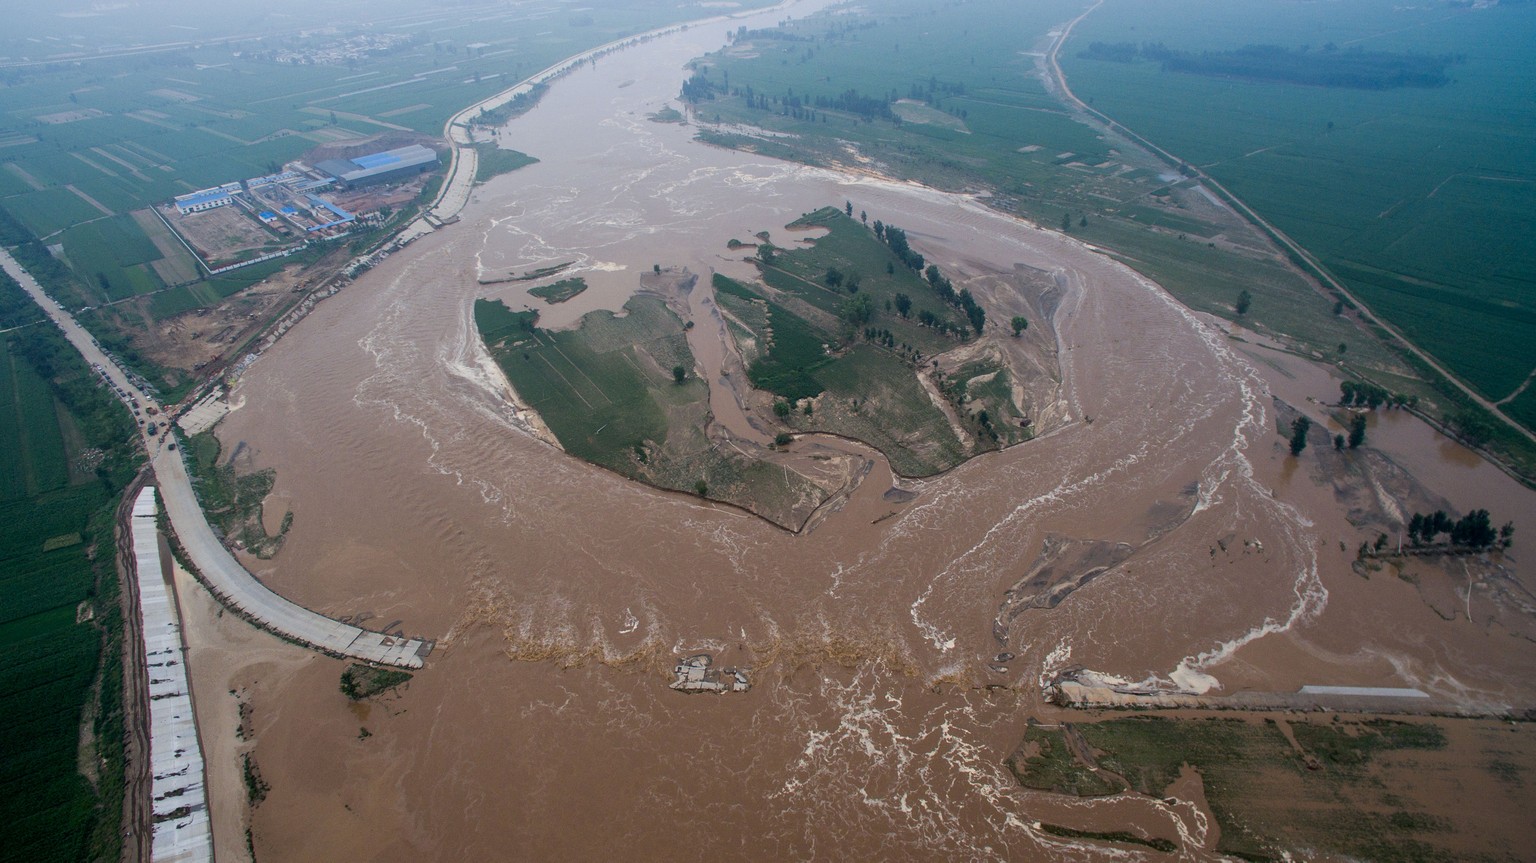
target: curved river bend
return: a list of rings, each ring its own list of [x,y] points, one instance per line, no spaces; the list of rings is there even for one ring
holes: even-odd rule
[[[535,110],[504,129],[505,142],[543,161],[477,189],[461,223],[415,242],[319,308],[247,372],[220,437],[249,444],[258,466],[277,468],[275,496],[296,514],[284,551],[259,574],[287,597],[334,615],[368,614],[443,641],[398,704],[366,719],[371,738],[356,742],[358,719],[337,703],[332,665],[270,682],[258,752],[273,794],[255,813],[258,845],[285,860],[407,850],[436,859],[639,857],[693,859],[1073,857],[1112,853],[1044,836],[1030,825],[1049,812],[1054,823],[1131,822],[1199,846],[1205,821],[1192,804],[1140,798],[1068,803],[1021,791],[1002,763],[1039,704],[1040,681],[1067,665],[1186,690],[1295,689],[1345,655],[1356,684],[1394,685],[1437,662],[1388,626],[1368,656],[1346,637],[1303,645],[1349,565],[1337,542],[1352,535],[1327,497],[1284,471],[1268,387],[1225,337],[1132,271],[1074,241],[998,214],[963,196],[770,161],[691,142],[694,129],[647,120],[677,94],[685,61],[717,48],[737,25],[764,26],[774,15],[702,25],[609,56],[559,81]],[[1056,431],[927,481],[902,481],[916,499],[894,506],[881,498],[893,479],[881,460],[847,504],[807,535],[792,536],[746,514],[638,485],[569,457],[531,436],[472,326],[475,296],[535,304],[514,284],[478,286],[476,276],[572,261],[593,289],[544,313],[544,325],[566,324],[594,308],[618,309],[652,265],[750,275],[726,241],[781,227],[801,213],[844,201],[908,230],[916,246],[984,299],[997,322],[1024,306],[1008,276],[1021,264],[1056,274],[1061,382]],[[1118,548],[1105,568],[1052,608],[1018,608],[998,627],[1006,591],[1033,571],[1048,543],[1079,562]],[[753,692],[719,698],[680,695],[665,688],[674,656],[702,650],[755,669]],[[1470,683],[1496,695],[1522,683],[1491,669]],[[1264,647],[1266,662],[1230,661]]]

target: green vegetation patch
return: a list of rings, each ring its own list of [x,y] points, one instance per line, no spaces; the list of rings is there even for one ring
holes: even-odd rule
[[[793,244],[770,255],[771,261],[761,262],[763,282],[786,296],[793,297],[835,317],[844,318],[850,302],[866,299],[870,306],[870,319],[848,326],[846,333],[855,332],[876,318],[895,335],[895,345],[915,353],[930,354],[948,350],[960,342],[943,330],[959,331],[966,328],[965,318],[954,305],[940,298],[932,286],[866,224],[835,207],[827,207],[805,215],[786,226],[792,231],[822,228],[826,235]],[[907,297],[906,312],[897,303],[897,297]],[[924,312],[932,317],[932,325],[924,325]],[[880,220],[871,218],[870,225],[880,225]]]
[[[502,302],[477,299],[474,306],[474,314],[477,328],[488,345],[493,345],[511,337],[520,337],[532,332],[537,322],[538,313],[533,311],[513,312]]]
[[[477,161],[475,184],[483,183],[497,176],[509,173],[538,162],[537,158],[518,151],[499,147],[495,142],[476,143]]]
[[[378,667],[355,663],[348,666],[341,675],[339,689],[349,700],[358,701],[380,694],[412,680],[413,674],[399,669]]]
[[[269,535],[262,524],[264,499],[270,494],[275,482],[275,470],[269,469],[242,474],[237,471],[232,459],[221,463],[221,445],[213,431],[209,430],[194,436],[187,442],[196,491],[203,508],[216,532],[227,541],[234,542],[259,558],[268,559],[280,549],[292,521],[292,513],[285,514],[278,535]]]
[[[969,433],[983,446],[1007,446],[1030,439],[1033,435],[1022,422],[1025,418],[1014,400],[1009,369],[994,358],[988,357],[962,364],[952,373],[941,379],[940,390],[949,400]]]
[[[1074,755],[1068,743],[1065,730],[1061,727],[1050,728],[1032,723],[1028,727],[1018,749],[1007,761],[1007,766],[1023,787],[1083,797],[1105,796],[1120,792],[1124,786],[1105,777]]]
[[[914,369],[893,353],[869,344],[859,344],[818,372],[818,379],[825,383],[829,397],[820,400],[817,410],[809,416],[792,412],[786,419],[800,431],[826,431],[863,440],[883,451],[897,472],[907,476],[928,476],[962,463],[971,454],[956,436],[943,412],[937,407],[917,379]]]
[[[1218,851],[1249,860],[1275,860],[1298,848],[1324,849],[1362,859],[1407,861],[1452,859],[1451,849],[1434,844],[1450,832],[1446,821],[1426,813],[1405,810],[1402,798],[1389,793],[1391,773],[1383,758],[1393,754],[1444,748],[1444,733],[1434,724],[1379,720],[1324,723],[1296,722],[1291,725],[1298,748],[1291,745],[1277,723],[1226,719],[1178,720],[1152,716],[1139,716],[1071,726],[1103,771],[1121,778],[1139,793],[1161,797],[1187,766],[1199,771],[1209,805],[1222,830]],[[1112,792],[1107,783],[1067,750],[1064,732],[1032,725],[1008,765],[1024,786],[1084,796]],[[1055,834],[1113,841],[1138,841],[1115,834],[1093,835],[1073,832]]]
[[[587,290],[588,286],[584,278],[579,276],[560,280],[549,285],[542,286],[529,289],[529,294],[544,300],[551,304],[558,304],[571,299]]]
[[[794,431],[831,433],[864,440],[884,452],[895,470],[907,476],[925,476],[946,470],[974,454],[975,446],[966,446],[917,375],[930,355],[960,346],[972,331],[952,288],[935,267],[918,276],[923,260],[905,245],[904,232],[878,224],[872,229],[850,213],[829,206],[805,215],[786,226],[790,230],[822,229],[825,234],[781,250],[766,242],[757,248],[763,284],[746,284],[717,274],[712,282],[754,387],[781,397],[785,404],[816,398],[813,410],[782,411],[781,418]],[[1019,413],[997,404],[987,408],[975,404],[976,415],[986,411],[986,424],[974,425],[984,449],[1023,438],[1023,434],[993,435],[988,426]],[[962,425],[975,418],[963,403],[955,405]],[[999,364],[989,368],[989,382],[1004,374]],[[1004,398],[1011,401],[1004,375]]]
[[[574,330],[549,331],[536,327],[537,313],[512,313],[500,302],[477,301],[476,318],[486,342],[521,398],[536,410],[564,448],[573,455],[660,488],[688,492],[740,505],[784,527],[798,528],[808,514],[807,507],[826,496],[810,480],[732,449],[714,447],[705,432],[709,417],[708,386],[696,376],[682,321],[657,297],[639,294],[626,303],[623,317],[606,311],[590,312]]]
[[[701,398],[702,383],[679,387],[671,380],[670,370],[687,350],[681,322],[655,298],[637,297],[624,306],[629,313],[620,319],[609,312],[596,312],[585,317],[579,329],[553,332],[537,328],[524,330],[520,338],[503,338],[505,350],[497,356],[517,391],[540,415],[569,453],[625,473],[636,449],[665,442],[668,430],[663,402],[676,402],[672,389],[694,390],[690,397]]]
[[[638,454],[666,448],[670,438],[669,415],[672,411],[707,408],[707,388],[695,378],[677,384],[671,370],[677,365],[691,371],[693,364],[680,320],[657,298],[639,295],[626,304],[622,318],[604,310],[587,315],[577,329],[551,332],[533,326],[526,313],[509,313],[500,303],[485,303],[493,309],[477,315],[488,343],[496,338],[498,360],[522,398],[535,408],[569,453],[629,475],[636,475],[643,463]]]

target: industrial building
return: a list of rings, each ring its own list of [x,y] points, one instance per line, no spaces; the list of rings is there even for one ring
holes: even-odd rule
[[[409,146],[349,159],[334,159],[318,162],[314,168],[336,178],[337,182],[348,188],[371,184],[401,180],[437,167],[439,155],[431,149],[421,145]]]
[[[234,195],[242,190],[239,182],[231,182],[220,186],[202,190],[175,197],[174,202],[180,214],[185,215],[189,213],[212,209],[232,203]]]

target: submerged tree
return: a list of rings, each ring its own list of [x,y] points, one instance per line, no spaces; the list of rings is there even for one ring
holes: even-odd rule
[[[1356,449],[1364,442],[1365,438],[1367,420],[1365,415],[1361,414],[1356,414],[1351,421],[1348,439],[1348,445],[1350,449]]]
[[[1305,416],[1301,416],[1292,424],[1292,434],[1290,440],[1290,454],[1298,457],[1308,444],[1306,438],[1311,426],[1311,420]]]
[[[1245,315],[1248,311],[1251,305],[1252,299],[1250,292],[1245,289],[1239,292],[1235,306],[1236,315],[1241,316]]]

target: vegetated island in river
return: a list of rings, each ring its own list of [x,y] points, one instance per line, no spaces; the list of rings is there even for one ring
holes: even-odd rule
[[[640,481],[737,505],[790,530],[802,530],[828,501],[850,492],[872,466],[868,458],[813,437],[819,433],[858,440],[883,452],[897,474],[914,477],[941,473],[976,455],[1029,440],[1058,393],[1058,380],[1048,316],[1056,286],[1044,273],[972,276],[979,290],[1001,282],[1031,303],[1032,315],[989,327],[979,301],[911,249],[901,228],[852,218],[850,207],[821,209],[785,226],[791,231],[823,229],[826,235],[780,248],[765,231],[749,242],[732,239],[727,248],[752,252],[759,278],[742,282],[716,273],[706,286],[691,272],[654,267],[619,316],[607,311],[590,312],[572,329],[542,329],[536,311],[513,312],[501,301],[476,301],[476,322],[483,339],[523,403],[535,411],[567,452]],[[710,388],[689,345],[687,331],[696,325],[723,331],[726,350],[715,385],[730,387],[749,428],[727,428],[710,411]],[[694,321],[688,299],[695,290],[712,290],[717,317]]]

